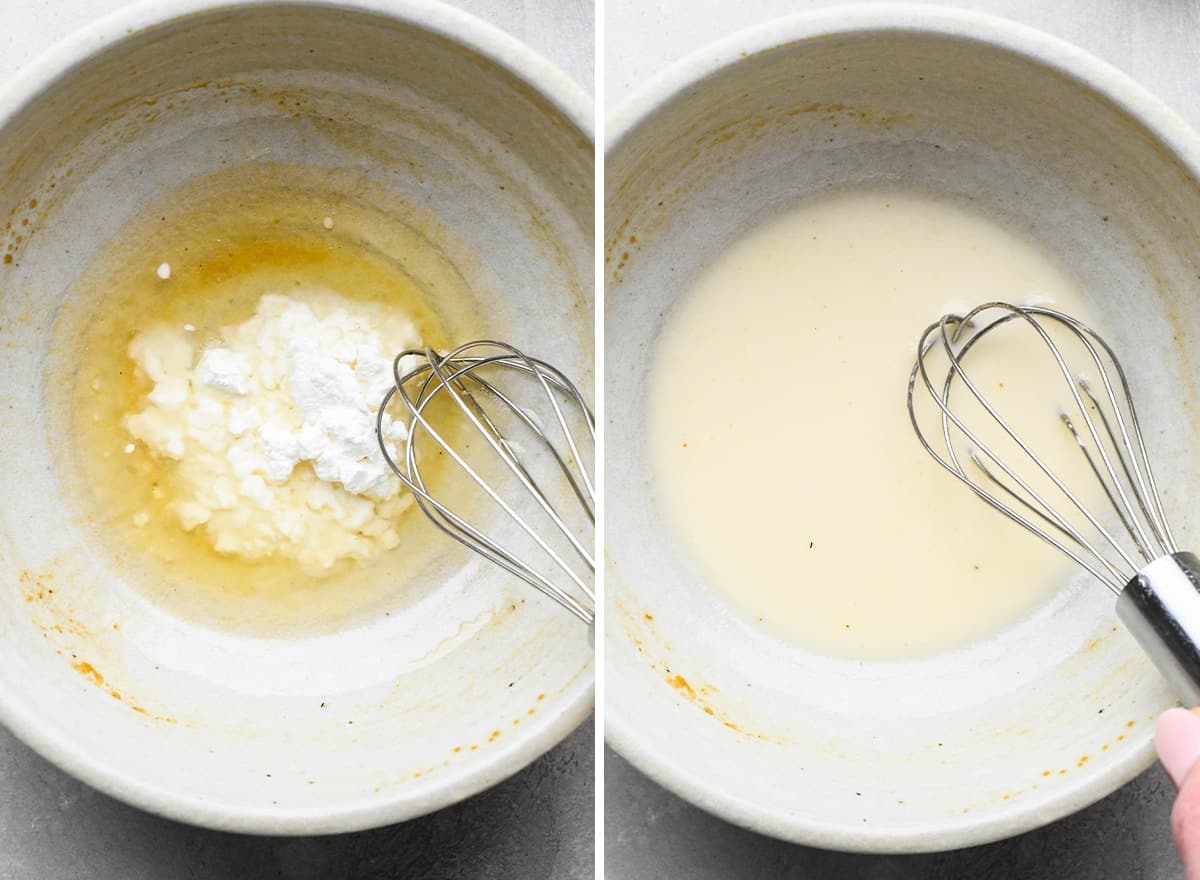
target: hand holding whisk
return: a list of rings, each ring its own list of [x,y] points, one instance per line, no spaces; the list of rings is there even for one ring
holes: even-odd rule
[[[401,352],[393,363],[395,385],[384,398],[377,416],[377,435],[386,462],[412,492],[423,513],[445,534],[542,592],[589,625],[594,622],[594,490],[591,467],[594,454],[594,419],[580,391],[560,370],[503,342],[476,341],[463,344],[444,355],[430,349]],[[396,397],[408,410],[409,433],[401,461],[395,461],[382,434],[383,414]],[[434,486],[421,468],[438,456],[447,456],[458,477],[467,477],[467,493]],[[487,499],[490,513],[480,516],[480,502]]]
[[[1200,704],[1200,558],[1179,549],[1169,525],[1151,467],[1126,374],[1109,345],[1091,329],[1071,316],[1046,308],[995,302],[978,306],[963,316],[947,315],[924,330],[908,385],[908,410],[919,441],[935,460],[991,507],[1071,558],[1117,594],[1117,613],[1180,697],[1192,705]],[[1077,451],[1068,468],[1079,472],[1073,481],[1003,415],[995,397],[1002,386],[966,369],[984,349],[1011,355],[1013,349],[996,348],[1022,330],[1049,355],[1049,379],[1057,379],[1063,437]],[[1096,507],[1088,496],[1105,499]],[[1082,377],[1092,371],[1095,382]]]

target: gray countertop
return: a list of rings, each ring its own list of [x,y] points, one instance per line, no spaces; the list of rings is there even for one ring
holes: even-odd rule
[[[356,880],[581,880],[594,874],[594,731],[590,721],[531,766],[487,792],[426,817],[403,824],[355,834],[305,838],[254,837],[207,831],[149,815],[98,793],[48,764],[0,726],[0,880],[176,880],[228,880],[232,878],[298,880],[349,878]],[[591,0],[461,0],[452,3],[516,35],[565,70],[591,92],[593,77],[594,16]],[[129,0],[0,0],[0,84],[57,39],[126,4]]]
[[[605,753],[605,855],[607,880],[820,880],[824,878],[986,880],[1089,880],[1093,879],[1162,880],[1183,876],[1170,836],[1169,817],[1174,788],[1157,766],[1095,806],[1043,829],[1007,841],[950,853],[913,857],[854,856],[786,844],[730,825],[709,815],[660,788],[609,749]],[[1200,4],[1178,0],[1078,0],[1066,3],[1041,0],[978,0],[943,4],[989,12],[1028,24],[1069,40],[1131,74],[1196,127],[1200,127]],[[664,66],[727,34],[774,17],[836,4],[825,0],[658,0],[605,0],[605,106],[609,115]]]

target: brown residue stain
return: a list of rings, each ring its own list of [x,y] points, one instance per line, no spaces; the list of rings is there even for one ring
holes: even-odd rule
[[[1051,775],[1052,771],[1050,770],[1045,770],[1047,771],[1043,771],[1042,775],[1043,777],[1047,777]]]
[[[652,621],[654,620],[654,616],[653,615],[649,613],[645,613],[644,615],[644,619],[648,621]]]
[[[1126,723],[1126,728],[1131,728],[1136,725],[1136,721],[1135,720],[1131,720]]]

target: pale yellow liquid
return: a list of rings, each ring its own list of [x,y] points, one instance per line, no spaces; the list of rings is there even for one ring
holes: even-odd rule
[[[200,345],[218,337],[219,328],[249,319],[263,294],[320,286],[350,298],[393,303],[413,319],[425,344],[444,350],[449,337],[471,332],[475,311],[468,289],[446,257],[387,210],[386,195],[373,192],[365,181],[322,179],[310,169],[287,166],[258,166],[214,175],[165,196],[125,227],[85,271],[56,321],[54,356],[47,369],[50,416],[64,439],[58,450],[77,510],[97,551],[127,573],[128,580],[157,604],[190,619],[224,629],[271,633],[335,628],[347,620],[418,597],[421,586],[409,581],[446,547],[413,506],[400,517],[401,546],[364,563],[342,562],[324,576],[311,575],[290,559],[272,557],[253,562],[217,553],[200,530],[185,532],[170,507],[175,498],[174,465],[152,457],[140,443],[127,455],[124,417],[142,408],[150,383],[134,369],[126,351],[133,336],[154,324],[191,325]],[[161,261],[171,266],[169,281],[155,274]],[[362,197],[350,200],[340,194],[357,188]],[[133,524],[144,513],[145,525]]]
[[[798,207],[760,226],[717,257],[669,316],[655,356],[648,398],[648,440],[657,500],[708,584],[744,614],[770,631],[820,652],[863,658],[894,658],[926,654],[987,637],[1019,620],[1067,584],[1075,568],[1052,550],[990,510],[930,459],[914,437],[904,400],[920,331],[943,314],[991,300],[1046,304],[1088,320],[1082,293],[1049,254],[996,223],[960,206],[909,191],[848,191]],[[1069,436],[1055,417],[1054,403],[1028,401],[1013,390],[1049,388],[1056,378],[1031,334],[1005,348],[1001,359],[980,364],[987,388],[1035,444],[1071,455]],[[1083,460],[1072,457],[1065,466],[1072,479],[1082,474]]]

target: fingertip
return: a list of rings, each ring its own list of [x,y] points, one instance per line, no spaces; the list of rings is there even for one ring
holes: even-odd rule
[[[1163,712],[1157,719],[1155,730],[1155,745],[1161,762],[1175,785],[1179,787],[1192,769],[1200,760],[1200,715],[1182,708],[1176,707]]]

